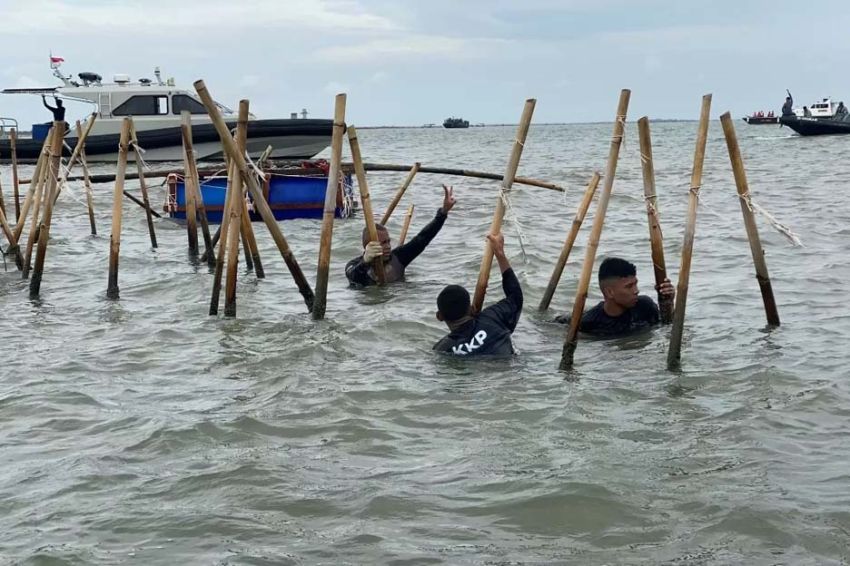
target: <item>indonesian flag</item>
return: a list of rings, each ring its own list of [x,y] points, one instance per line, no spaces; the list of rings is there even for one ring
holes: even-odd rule
[[[52,56],[52,53],[50,56],[50,64],[51,68],[55,69],[59,67],[64,61],[63,57]]]

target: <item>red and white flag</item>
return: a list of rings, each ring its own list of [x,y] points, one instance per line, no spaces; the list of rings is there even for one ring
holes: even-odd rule
[[[60,63],[64,62],[64,59],[60,57],[52,56],[51,54],[50,59],[51,63]]]

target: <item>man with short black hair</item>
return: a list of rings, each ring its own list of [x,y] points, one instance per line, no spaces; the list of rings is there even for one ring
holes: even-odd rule
[[[495,235],[490,234],[486,237],[490,243],[502,274],[502,285],[505,296],[501,301],[482,310],[480,314],[473,313],[469,293],[464,287],[457,285],[450,285],[444,288],[438,296],[437,301],[438,310],[436,314],[437,319],[446,323],[451,332],[433,346],[436,351],[458,356],[511,356],[514,352],[510,336],[517,326],[523,303],[523,296],[520,284],[504,252],[504,238],[501,234]]]
[[[579,328],[581,332],[602,337],[614,337],[623,335],[655,325],[660,321],[658,306],[650,297],[638,294],[636,269],[633,264],[621,258],[611,257],[604,260],[600,265],[598,274],[599,284],[604,300],[583,314]],[[656,288],[659,293],[672,299],[676,290],[667,278]],[[555,322],[570,323],[571,315],[563,315],[556,318]]]
[[[391,241],[388,231],[383,225],[376,223],[378,235],[378,241],[369,241],[368,229],[363,228],[362,241],[364,248],[362,255],[349,261],[346,266],[345,272],[350,284],[361,287],[373,285],[376,281],[372,268],[373,261],[380,261],[384,262],[385,279],[387,283],[402,280],[407,266],[420,255],[441,229],[449,212],[455,204],[456,200],[453,195],[453,188],[443,185],[444,193],[443,205],[437,212],[435,218],[419,232],[416,237],[395,249],[391,249]]]

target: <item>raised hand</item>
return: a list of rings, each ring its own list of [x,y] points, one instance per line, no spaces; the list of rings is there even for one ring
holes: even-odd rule
[[[453,195],[453,187],[444,185],[442,185],[444,192],[444,200],[441,209],[446,215],[451,210],[456,203],[456,200]]]

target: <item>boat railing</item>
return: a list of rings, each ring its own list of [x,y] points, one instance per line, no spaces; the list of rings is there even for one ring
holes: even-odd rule
[[[9,130],[14,129],[17,131],[19,131],[18,123],[16,119],[12,118],[4,117],[0,116],[0,139],[9,137]]]

